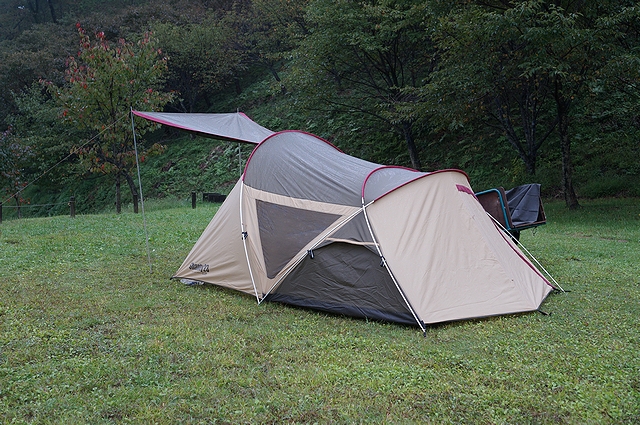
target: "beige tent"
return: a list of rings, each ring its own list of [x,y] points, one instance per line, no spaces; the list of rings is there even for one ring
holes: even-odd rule
[[[506,233],[497,228],[475,197],[466,174],[457,170],[422,173],[404,168],[382,166],[346,155],[324,140],[304,132],[287,131],[271,134],[255,148],[240,179],[176,273],[175,278],[229,287],[255,296],[258,302],[273,301],[359,317],[418,325],[424,330],[425,324],[537,310],[545,298],[554,288],[523,254]]]

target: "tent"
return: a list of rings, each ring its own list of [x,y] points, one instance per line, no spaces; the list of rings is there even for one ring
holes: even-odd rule
[[[254,296],[258,302],[272,301],[358,317],[417,325],[424,331],[427,324],[537,310],[546,297],[554,288],[519,249],[510,237],[498,229],[476,198],[465,173],[456,169],[424,173],[400,167],[382,166],[347,155],[326,141],[310,134],[298,131],[271,132],[267,134],[257,145],[247,163],[243,174],[173,277],[188,282],[208,283],[234,289]],[[209,131],[213,135],[227,131],[225,127]],[[196,132],[188,126],[183,123],[175,126]],[[242,139],[234,132],[228,139]]]

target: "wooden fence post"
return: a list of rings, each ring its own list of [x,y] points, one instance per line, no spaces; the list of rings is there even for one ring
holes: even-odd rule
[[[70,209],[70,216],[71,218],[75,218],[75,208],[76,204],[75,200],[75,196],[71,196],[69,203]]]
[[[191,195],[192,209],[195,209],[196,207],[196,192],[192,190]]]

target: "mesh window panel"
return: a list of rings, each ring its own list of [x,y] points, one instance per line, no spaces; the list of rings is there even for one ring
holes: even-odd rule
[[[259,229],[262,246],[262,251],[268,278],[273,279],[282,269],[301,249],[338,219],[340,215],[330,214],[307,210],[256,200],[257,213]]]

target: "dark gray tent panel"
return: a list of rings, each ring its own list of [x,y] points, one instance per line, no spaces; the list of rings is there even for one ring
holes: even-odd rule
[[[415,325],[415,319],[387,271],[380,263],[380,257],[362,246],[336,242],[313,251],[313,256],[307,256],[266,300],[279,302],[321,310],[327,312],[375,320],[381,320]]]
[[[375,200],[396,189],[410,182],[426,175],[426,173],[420,173],[415,170],[409,169],[403,167],[387,166],[379,167],[372,171],[367,177],[363,185],[363,195],[365,204]]]
[[[256,204],[260,238],[262,242],[262,254],[264,258],[268,278],[274,278],[291,259],[304,247],[322,232],[339,219],[339,215],[313,211],[256,200]]]
[[[335,230],[333,233],[329,234],[325,241],[318,246],[323,246],[330,243],[337,242],[344,242],[361,245],[376,253],[378,252],[376,248],[375,243],[369,230],[363,213],[359,213],[342,226]]]
[[[256,189],[293,198],[344,205],[361,206],[361,185],[368,174],[379,166],[376,164],[346,155],[329,143],[309,134],[298,132],[289,131],[279,133],[267,139],[255,149],[247,164],[243,180],[246,185]]]

